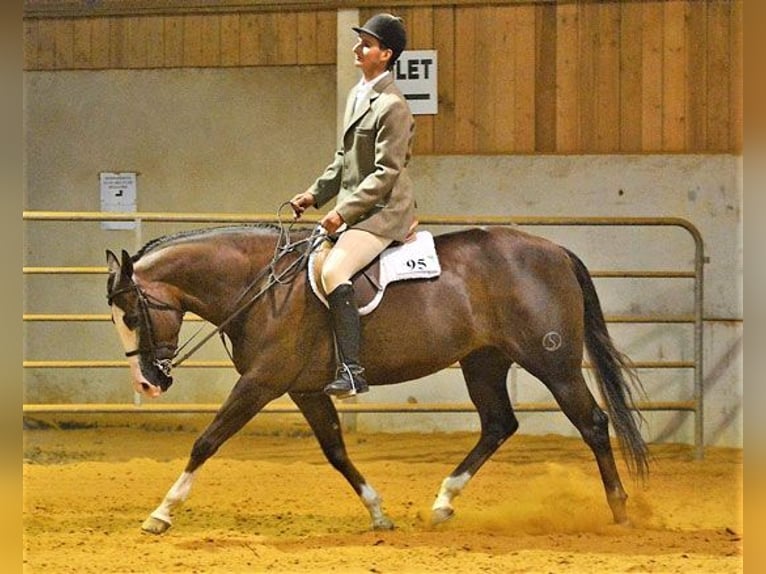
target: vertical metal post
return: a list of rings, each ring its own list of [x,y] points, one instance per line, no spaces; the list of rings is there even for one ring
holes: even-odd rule
[[[348,93],[359,78],[359,73],[355,66],[352,51],[354,34],[351,27],[359,25],[359,9],[340,9],[337,11],[336,26],[337,43],[336,48],[336,120],[338,143],[342,140],[344,128],[343,124],[347,97]],[[352,432],[357,430],[358,414],[351,412],[349,413],[341,413],[341,422],[344,429]],[[358,397],[353,397],[344,402],[351,403],[358,403]]]
[[[351,89],[359,80],[359,72],[354,64],[353,52],[354,38],[353,26],[359,26],[359,9],[342,9],[337,11],[336,28],[337,41],[336,48],[336,119],[338,142],[343,136],[345,107],[348,94]],[[328,157],[328,162],[332,158]]]
[[[703,240],[696,227],[688,226],[687,230],[692,234],[695,242],[695,268],[694,311],[695,322],[694,333],[695,362],[694,379],[695,417],[695,443],[696,449],[695,456],[696,460],[702,460],[704,456],[704,373],[703,364],[704,350],[703,346],[704,324],[703,287],[705,256]]]
[[[134,243],[136,253],[142,246],[142,220],[139,218],[135,219],[134,236]],[[133,393],[133,402],[134,406],[139,407],[142,403],[142,397],[140,393],[134,390]]]

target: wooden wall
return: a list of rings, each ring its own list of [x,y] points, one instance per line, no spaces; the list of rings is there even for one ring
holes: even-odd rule
[[[617,153],[740,153],[742,149],[742,0],[684,0],[562,1],[541,0],[525,2],[401,4],[360,8],[360,20],[384,9],[402,15],[407,23],[411,49],[437,49],[439,60],[439,114],[418,117],[417,154],[559,153],[564,154]],[[25,70],[91,70],[95,69],[293,65],[334,65],[336,56],[335,10],[330,9],[271,10],[125,15],[29,16],[24,20]]]
[[[272,12],[264,13],[125,16],[48,19],[28,19],[24,21],[25,53],[25,68],[30,70],[138,69],[155,68],[336,64],[336,20],[334,11],[312,11],[308,12]]]

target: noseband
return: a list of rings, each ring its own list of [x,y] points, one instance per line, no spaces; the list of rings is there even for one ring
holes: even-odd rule
[[[170,373],[173,366],[173,361],[177,354],[178,350],[176,345],[156,341],[149,310],[170,311],[184,315],[183,310],[167,303],[145,292],[135,283],[131,281],[128,285],[109,294],[107,299],[110,306],[117,295],[133,291],[137,297],[140,313],[141,327],[147,332],[149,347],[141,346],[125,353],[126,358],[142,354],[148,354],[151,358],[152,364],[160,370],[166,377],[170,377]],[[160,351],[168,351],[161,354]]]

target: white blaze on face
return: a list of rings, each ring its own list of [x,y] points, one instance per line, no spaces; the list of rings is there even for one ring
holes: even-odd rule
[[[112,305],[112,317],[117,331],[124,349],[126,353],[133,351],[138,348],[138,339],[136,330],[132,331],[125,325],[123,320],[125,312],[116,305]],[[161,389],[148,381],[144,376],[141,370],[138,355],[128,357],[134,389],[138,392],[154,398],[158,397],[161,393]]]

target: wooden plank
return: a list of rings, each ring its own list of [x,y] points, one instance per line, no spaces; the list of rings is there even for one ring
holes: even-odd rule
[[[710,3],[708,10],[708,46],[707,65],[708,75],[707,96],[708,100],[707,111],[707,119],[708,151],[724,152],[729,150],[730,118],[729,106],[730,88],[730,8],[730,2],[715,1]]]
[[[556,5],[546,5],[535,6],[536,16],[535,60],[532,67],[527,73],[533,74],[533,81],[535,97],[534,106],[534,151],[550,153],[556,150],[556,106],[557,26]]]
[[[584,152],[613,153],[619,151],[620,131],[620,13],[620,5],[616,3],[601,3],[595,5],[594,23],[597,27],[597,40],[593,48],[597,51],[594,55],[594,82],[595,90],[594,105],[595,130],[592,150],[587,148]]]
[[[54,65],[55,69],[72,69],[74,60],[74,29],[73,20],[68,19],[66,20],[57,20],[54,24]]]
[[[121,69],[125,67],[126,57],[127,29],[127,22],[125,18],[119,17],[114,17],[109,20],[109,68]]]
[[[258,64],[263,65],[274,65],[278,63],[278,53],[276,23],[276,18],[274,14],[270,13],[258,14],[257,26],[259,31],[260,43],[259,56],[257,60]]]
[[[734,153],[742,153],[743,149],[743,0],[733,0],[731,7],[731,14],[730,18],[731,26],[730,52],[731,56],[730,67],[730,96],[729,100],[730,122],[729,150]]]
[[[332,65],[336,64],[337,27],[336,23],[337,19],[335,11],[326,11],[317,13],[317,31],[316,35],[317,39],[317,64],[327,64]]]
[[[475,75],[474,67],[476,60],[476,10],[472,8],[458,7],[455,11],[455,28],[456,32],[455,43],[455,94],[454,98],[455,106],[455,136],[453,150],[458,153],[473,153],[477,152],[475,123],[476,84],[477,80],[484,80]]]
[[[578,106],[579,82],[579,14],[577,4],[564,4],[557,7],[556,62],[556,151],[560,153],[572,153],[579,150],[580,115]]]
[[[579,41],[579,92],[577,96],[580,115],[580,136],[577,150],[581,153],[591,153],[596,150],[597,119],[599,114],[596,81],[598,72],[599,28],[599,3],[587,3],[579,5],[580,18],[579,23],[580,32]]]
[[[515,83],[513,89],[515,93],[514,102],[515,107],[514,116],[514,152],[535,152],[536,125],[535,118],[536,76],[540,72],[536,58],[536,10],[534,5],[522,5],[511,8],[516,12],[516,32],[514,36],[515,74]]]
[[[146,68],[148,63],[147,52],[147,22],[146,18],[140,17],[131,17],[125,19],[126,29],[126,36],[125,53],[126,57],[125,64],[126,68]]]
[[[144,31],[146,36],[145,40],[146,46],[146,65],[150,68],[160,68],[165,65],[164,54],[165,37],[164,32],[164,17],[160,16],[150,16],[145,19],[145,27]]]
[[[184,57],[184,21],[182,16],[167,16],[164,20],[164,65],[167,67],[179,67],[183,65]]]
[[[438,85],[439,113],[434,120],[434,138],[433,153],[453,153],[455,149],[455,37],[455,9],[451,7],[434,8],[434,47],[437,51],[439,60]]]
[[[110,53],[111,19],[107,18],[96,18],[91,20],[91,69],[104,69],[109,67],[111,62]]]
[[[241,31],[240,24],[240,14],[225,14],[221,16],[220,24],[221,28],[221,52],[220,61],[222,66],[238,66],[240,62]]]
[[[316,13],[312,12],[302,12],[297,15],[297,63],[300,65],[314,64],[318,63],[318,57],[317,20]]]
[[[642,116],[642,43],[643,34],[642,17],[642,4],[633,2],[621,3],[620,60],[620,134],[619,151],[637,153],[642,151],[642,132],[641,128]]]
[[[198,67],[203,65],[203,22],[206,16],[196,15],[187,15],[182,17],[183,27],[183,36],[182,65],[186,67]]]
[[[688,82],[687,86],[688,118],[686,129],[686,135],[685,150],[689,152],[703,152],[706,148],[707,138],[706,134],[707,128],[707,51],[706,47],[707,39],[707,1],[690,3],[687,7],[687,56]]]
[[[222,16],[217,14],[205,15],[202,21],[201,54],[201,66],[210,67],[218,67],[221,63],[221,22]]]
[[[664,11],[663,82],[663,133],[662,152],[679,152],[684,151],[686,135],[686,94],[687,90],[686,55],[686,29],[685,25],[686,3],[679,0],[672,0],[665,3],[663,7]]]
[[[76,69],[88,69],[92,67],[91,57],[92,51],[92,20],[82,18],[74,21],[73,56],[72,67]]]
[[[421,50],[429,50],[434,49],[434,20],[433,9],[429,7],[414,8],[408,13],[407,28],[409,37],[408,44],[408,49]],[[414,154],[426,154],[433,153],[434,147],[434,115],[419,115],[414,117],[416,122],[416,131],[413,149]]]
[[[489,74],[496,79],[492,96],[496,103],[493,115],[494,132],[493,136],[494,146],[493,153],[512,153],[516,150],[517,132],[517,123],[516,119],[517,109],[516,101],[517,95],[519,50],[522,43],[517,43],[518,19],[518,11],[513,7],[504,6],[495,8],[494,23],[497,27],[490,59],[492,64]],[[488,53],[480,48],[479,53]]]
[[[663,90],[663,49],[664,25],[663,2],[648,2],[643,4],[642,33],[642,110],[641,128],[642,152],[658,152],[663,150],[662,134]]]
[[[284,13],[277,13],[275,17],[275,23],[276,63],[279,65],[295,65],[298,61],[298,38],[297,29],[298,25],[297,14],[293,12],[286,12]]]
[[[260,41],[259,15],[255,14],[242,14],[240,21],[240,64],[246,66],[255,65],[259,63]]]
[[[514,53],[502,54],[496,49],[496,38],[499,33],[497,15],[500,8],[483,6],[471,9],[471,24],[465,24],[472,28],[473,45],[471,51],[466,53],[466,59],[460,62],[458,78],[471,78],[472,87],[466,81],[461,89],[465,92],[471,91],[471,107],[466,109],[466,120],[464,128],[469,125],[473,127],[473,150],[470,145],[462,151],[473,153],[492,153],[496,151],[495,136],[496,107],[502,110],[503,105],[495,106],[499,98],[506,93],[498,81],[496,62],[503,63],[508,67],[508,62],[513,62]],[[458,29],[461,36],[469,32],[461,25]],[[471,63],[467,58],[467,53],[471,55]],[[473,121],[469,118],[472,112]]]

